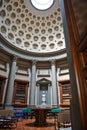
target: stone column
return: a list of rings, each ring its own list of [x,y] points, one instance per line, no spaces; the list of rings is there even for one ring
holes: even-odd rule
[[[28,91],[27,104],[29,107],[29,100],[30,88],[30,68],[28,68],[28,72],[29,84]]]
[[[3,103],[3,107],[5,107],[5,98],[7,87],[8,79],[6,78],[5,83],[3,94],[2,103]],[[9,63],[6,63],[6,76],[7,78],[9,75]]]
[[[35,96],[36,82],[36,61],[33,61],[32,64],[31,76],[31,80],[30,93],[30,105],[35,105]]]
[[[52,75],[51,73],[52,83],[52,105],[58,105],[58,96],[57,83],[57,78],[56,71],[55,60],[52,60],[51,63],[51,69]]]
[[[48,102],[49,100],[48,105],[51,105],[51,87],[49,83],[48,85]]]
[[[7,104],[9,108],[10,106],[11,108],[13,95],[14,85],[15,75],[16,69],[16,65],[17,57],[13,57],[11,66],[10,71],[8,82],[7,96],[6,99],[6,106]]]
[[[37,88],[37,105],[39,105],[39,97],[40,85],[38,83]]]

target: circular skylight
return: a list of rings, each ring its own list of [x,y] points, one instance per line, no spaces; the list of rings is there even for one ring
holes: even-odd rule
[[[36,8],[40,10],[45,10],[49,8],[53,5],[54,1],[55,0],[31,0],[32,5]]]

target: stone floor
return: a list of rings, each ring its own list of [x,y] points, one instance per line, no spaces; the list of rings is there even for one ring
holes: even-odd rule
[[[47,123],[48,125],[47,126],[39,127],[34,126],[33,124],[35,120],[33,119],[20,119],[17,124],[17,127],[14,129],[5,129],[6,130],[55,130],[54,120],[52,119],[47,119]],[[71,128],[62,128],[59,130],[71,130]],[[0,130],[5,130],[3,129],[1,129]],[[58,130],[58,129],[59,128],[55,129]]]
[[[26,118],[25,120],[19,121],[17,125],[17,128],[14,130],[54,130],[54,121],[53,123],[54,120],[50,119],[52,120],[47,120],[48,126],[39,127],[33,126],[33,124],[35,120],[33,119],[29,119],[27,120]]]
[[[70,126],[69,128],[60,128],[60,130],[72,130]]]
[[[18,122],[17,127],[15,130],[55,130],[54,119],[47,119],[48,126],[38,127],[33,126],[33,124],[35,120],[33,119],[23,119],[23,120]],[[71,130],[71,128],[62,128],[59,130]],[[58,130],[57,128],[56,130]]]

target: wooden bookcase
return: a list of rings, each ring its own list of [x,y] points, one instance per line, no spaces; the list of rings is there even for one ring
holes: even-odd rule
[[[27,102],[28,90],[28,82],[24,81],[15,81],[14,85],[14,89],[13,100],[13,105],[16,106],[27,106]]]
[[[59,82],[60,96],[60,106],[66,107],[70,107],[70,100],[72,96],[71,95],[71,88],[70,81],[62,81],[60,82]]]

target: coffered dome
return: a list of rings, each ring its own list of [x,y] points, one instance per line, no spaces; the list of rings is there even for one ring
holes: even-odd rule
[[[32,6],[32,5],[34,1],[26,0],[3,0],[3,3],[0,9],[0,32],[4,39],[5,38],[7,40],[10,45],[16,48],[16,47],[22,50],[26,50],[27,52],[38,53],[42,54],[43,53],[47,54],[49,53],[53,53],[65,48],[65,42],[63,30],[61,14],[59,6],[58,0],[55,0],[51,2],[53,4],[46,8],[50,8],[45,10],[44,11],[40,10],[38,10]],[[42,2],[41,5],[47,3]],[[48,1],[49,3],[49,0]]]

